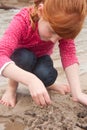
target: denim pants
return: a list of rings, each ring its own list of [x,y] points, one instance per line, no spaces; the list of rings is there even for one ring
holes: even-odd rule
[[[53,66],[53,62],[49,55],[45,55],[38,58],[36,56],[34,53],[25,48],[19,48],[21,49],[16,49],[11,56],[11,58],[15,63],[15,64],[24,70],[25,70],[34,74],[44,83],[45,87],[47,87],[51,85],[55,82],[56,79],[58,74],[57,71]]]

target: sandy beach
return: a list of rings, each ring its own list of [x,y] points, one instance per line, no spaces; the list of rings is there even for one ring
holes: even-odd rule
[[[45,108],[41,108],[36,105],[33,101],[26,86],[19,84],[19,87],[17,93],[17,103],[15,107],[13,108],[7,107],[0,104],[0,130],[47,130],[87,130],[87,106],[81,105],[80,103],[74,102],[73,102],[71,98],[71,94],[63,95],[61,95],[57,93],[52,91],[48,91],[52,100],[52,105]],[[81,87],[85,94],[86,93],[87,93],[87,48],[87,18],[84,25],[84,26],[81,32],[75,40],[77,52],[77,55],[79,59],[79,64]],[[8,26],[12,18],[22,7],[27,5],[26,3],[22,3],[22,4],[15,1],[14,4],[10,2],[10,6],[14,6],[13,5],[19,9],[15,9],[8,10],[0,9],[0,38],[1,38],[5,30]],[[61,83],[67,82],[61,62],[57,45],[56,45],[54,49],[54,54],[53,52],[52,58],[54,62],[54,65],[58,71],[59,75],[57,79],[57,82],[63,82]],[[8,79],[4,78],[5,77],[0,76],[0,98],[1,98],[6,88]]]

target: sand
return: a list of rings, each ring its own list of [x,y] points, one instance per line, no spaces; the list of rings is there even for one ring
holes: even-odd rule
[[[56,93],[50,92],[49,93],[53,102],[53,104],[52,105],[47,107],[48,108],[41,108],[34,104],[34,103],[32,100],[30,95],[26,92],[27,93],[18,93],[17,103],[15,107],[16,108],[8,108],[2,105],[0,105],[0,130],[37,130],[87,130],[87,108],[84,106],[78,103],[73,102],[70,98],[71,96],[69,95],[63,96]],[[2,94],[4,92],[1,92],[1,96]]]
[[[52,105],[45,108],[42,108],[36,105],[33,101],[26,86],[24,86],[21,84],[20,83],[17,93],[17,103],[15,107],[13,108],[4,106],[0,104],[0,130],[46,130],[87,130],[87,106],[81,105],[80,103],[74,102],[73,102],[71,98],[71,94],[63,95],[61,95],[57,93],[52,91],[48,91],[53,103],[52,104]],[[87,81],[86,83],[87,77],[87,46],[86,44],[87,40],[86,36],[87,28],[87,19],[84,26],[84,27],[77,39],[76,38],[77,53],[80,63],[80,78],[82,90],[85,92],[83,93],[87,93]],[[54,66],[55,66],[59,73],[59,78],[58,76],[57,82],[67,82],[64,72],[61,66],[61,63],[57,46],[55,46],[53,55],[52,56],[54,62]],[[0,16],[1,20],[0,21],[0,25],[2,25],[0,31],[0,37],[1,37],[8,24],[12,18],[12,16],[17,12],[15,11],[8,11],[0,10]],[[7,84],[8,79],[6,79],[2,77],[0,77],[0,97],[2,97],[2,96],[5,91]],[[16,2],[17,7],[21,7],[24,6],[24,5]],[[7,17],[2,17],[5,15]],[[9,4],[12,5],[12,3]]]

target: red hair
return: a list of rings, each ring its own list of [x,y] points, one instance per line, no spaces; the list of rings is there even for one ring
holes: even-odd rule
[[[33,22],[32,22],[33,24],[31,25],[35,25],[34,23],[38,21],[39,19],[37,12],[38,8],[38,6],[42,1],[44,5],[43,6],[42,17],[43,15],[44,20],[48,21],[55,32],[61,37],[67,39],[74,39],[78,34],[81,30],[84,22],[84,20],[86,16],[87,10],[86,12],[86,7],[87,5],[86,0],[34,0],[35,4],[33,13],[31,14],[31,18]]]
[[[45,0],[34,0],[34,8],[30,15],[31,21],[31,23],[34,30],[35,26],[35,23],[39,20],[38,13],[38,7],[40,3],[44,3]]]
[[[78,34],[82,28],[82,26],[84,22],[84,20],[86,16],[86,0],[45,0],[45,2],[43,8],[43,17],[47,22],[48,20],[51,26],[58,35],[66,39],[74,39]]]

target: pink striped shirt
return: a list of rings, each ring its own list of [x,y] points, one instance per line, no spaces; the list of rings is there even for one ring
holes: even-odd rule
[[[42,41],[38,33],[38,23],[36,24],[36,28],[37,29],[33,30],[31,25],[29,13],[31,11],[27,8],[23,8],[20,12],[15,15],[9,26],[5,32],[3,36],[0,40],[0,68],[3,68],[3,66],[11,61],[10,57],[15,49],[20,48],[27,48],[35,53],[37,57],[48,54],[49,56],[52,53],[54,45],[55,45],[53,42],[49,41]],[[75,63],[78,63],[78,60],[76,56],[76,52],[75,45],[73,40],[65,40],[63,39],[59,41],[59,45],[61,60],[64,68],[71,65]]]

